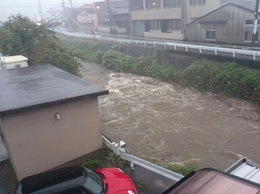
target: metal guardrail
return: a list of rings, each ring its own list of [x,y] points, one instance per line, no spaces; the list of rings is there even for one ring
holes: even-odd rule
[[[140,45],[146,46],[161,47],[169,49],[190,52],[195,52],[200,54],[215,55],[225,56],[229,55],[229,57],[238,58],[243,58],[244,60],[245,56],[248,60],[260,61],[260,51],[242,49],[228,48],[217,46],[207,46],[191,44],[181,43],[177,43],[165,41],[156,41],[138,40],[132,39],[104,37],[100,35],[78,34],[67,32],[61,32],[63,33],[72,36],[83,37],[91,39],[101,40],[104,41],[115,42],[123,44]]]
[[[152,163],[137,157],[131,154],[127,153],[126,154],[125,148],[121,149],[121,147],[107,139],[104,135],[103,137],[102,135],[103,141],[107,146],[109,148],[117,155],[120,155],[121,158],[130,162],[130,166],[132,170],[134,168],[133,164],[137,165],[146,169],[162,176],[169,179],[177,182],[178,181],[184,177],[183,175],[177,173],[164,168],[160,166],[156,165]]]

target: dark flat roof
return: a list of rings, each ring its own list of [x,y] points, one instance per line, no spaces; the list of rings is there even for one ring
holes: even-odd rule
[[[110,93],[105,89],[97,86],[80,78],[55,67],[50,65],[38,65],[29,67],[9,70],[0,70],[0,115],[3,115],[9,113],[26,110],[38,107],[41,107],[53,104],[62,103],[66,101],[70,101],[88,97],[104,95]]]

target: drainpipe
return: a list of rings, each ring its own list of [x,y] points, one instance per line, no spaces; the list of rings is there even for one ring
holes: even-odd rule
[[[258,16],[259,4],[259,0],[256,0],[256,4],[255,8],[254,17],[253,29],[252,38],[252,43],[251,41],[252,46],[255,46],[255,41],[257,41],[258,37],[257,27],[258,23]]]

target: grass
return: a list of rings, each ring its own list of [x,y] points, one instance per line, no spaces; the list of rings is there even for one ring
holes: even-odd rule
[[[104,149],[104,154],[102,158],[96,159],[89,159],[85,161],[83,165],[88,168],[93,169],[100,168],[113,167],[117,167],[123,169],[127,167],[129,167],[129,162],[120,158],[120,156],[116,155],[110,150],[106,147]],[[180,164],[160,163],[158,159],[150,158],[146,158],[146,160],[152,163],[163,167],[177,173],[184,175],[184,176],[188,174],[192,171],[195,171],[199,169],[195,163]]]

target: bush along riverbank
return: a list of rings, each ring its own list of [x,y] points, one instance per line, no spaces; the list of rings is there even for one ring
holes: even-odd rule
[[[160,64],[159,59],[155,52],[152,56],[135,58],[121,52],[120,46],[115,45],[109,50],[105,52],[99,50],[99,43],[87,41],[86,39],[72,38],[67,38],[61,37],[63,44],[73,52],[77,57],[100,64],[105,68],[117,72],[131,73],[145,76],[149,76],[166,82],[174,82],[195,88],[201,91],[215,93],[250,101],[260,105],[260,71],[241,66],[232,62],[228,62],[221,64],[214,64],[213,62],[205,61],[197,61],[187,68],[183,70],[172,65]]]

